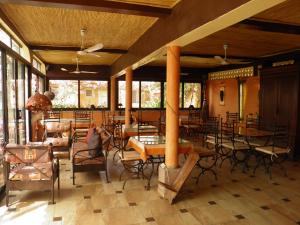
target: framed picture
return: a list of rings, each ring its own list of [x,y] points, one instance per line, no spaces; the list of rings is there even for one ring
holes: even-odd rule
[[[220,98],[219,103],[220,101],[220,105],[225,105],[225,87],[220,87],[219,96]]]

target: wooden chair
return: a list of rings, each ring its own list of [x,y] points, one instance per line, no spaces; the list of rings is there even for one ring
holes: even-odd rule
[[[58,180],[58,189],[60,188],[59,175],[59,163],[58,159],[53,157],[52,149],[50,145],[45,145],[40,143],[35,145],[19,145],[9,144],[4,147],[4,163],[6,186],[6,206],[9,207],[9,192],[19,190],[51,190],[51,203],[54,204],[54,185],[56,180]]]
[[[104,171],[106,176],[106,180],[108,184],[109,182],[107,168],[107,160],[109,149],[110,143],[112,136],[106,129],[102,128],[101,128],[97,131],[100,133],[102,141],[102,149],[103,155],[100,155],[92,156],[88,153],[93,150],[98,150],[96,149],[89,149],[87,143],[79,142],[74,142],[72,148],[72,161],[73,181],[73,185],[75,185],[75,173],[82,172],[89,172],[93,171],[97,172],[100,171]]]
[[[255,147],[255,151],[260,154],[258,154],[257,163],[253,171],[254,175],[256,171],[262,162],[263,163],[266,173],[269,174],[270,179],[272,179],[272,168],[274,165],[278,165],[284,173],[285,176],[287,176],[287,173],[285,169],[282,164],[288,157],[289,153],[293,150],[292,149],[290,142],[290,138],[288,132],[288,126],[279,125],[275,125],[274,132],[272,138],[271,144],[268,145]]]

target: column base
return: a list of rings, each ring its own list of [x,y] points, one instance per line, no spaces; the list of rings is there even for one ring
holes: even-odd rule
[[[158,184],[158,192],[161,197],[169,200],[169,189],[166,188],[166,186],[170,186],[171,187],[174,181],[178,175],[181,169],[180,167],[178,168],[167,168],[165,164],[160,164],[159,168],[158,179],[159,183]]]

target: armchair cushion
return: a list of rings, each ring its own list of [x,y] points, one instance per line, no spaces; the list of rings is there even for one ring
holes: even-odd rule
[[[49,137],[51,138],[46,138],[45,143],[48,144],[52,144],[53,147],[65,147],[69,146],[69,138],[67,137],[63,137],[55,138]]]
[[[88,141],[88,144],[89,154],[91,157],[102,156],[103,156],[102,147],[102,141],[101,134],[98,133],[95,127],[90,134],[90,135],[87,141]]]

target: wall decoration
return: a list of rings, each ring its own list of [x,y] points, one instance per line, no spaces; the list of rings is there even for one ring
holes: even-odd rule
[[[220,87],[220,93],[219,91],[220,101],[219,100],[220,104],[221,105],[225,105],[225,87]]]

